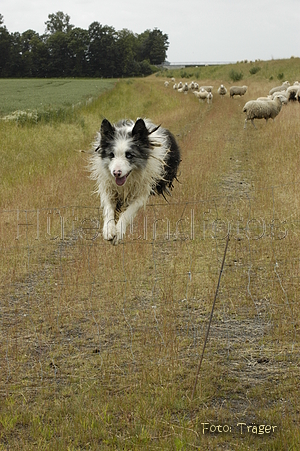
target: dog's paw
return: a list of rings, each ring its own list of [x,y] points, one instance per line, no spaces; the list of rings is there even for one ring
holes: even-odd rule
[[[106,240],[110,241],[114,241],[115,238],[117,234],[116,226],[114,220],[110,220],[110,221],[104,223],[103,230],[103,238]]]
[[[118,242],[124,239],[125,234],[126,230],[126,226],[125,226],[123,221],[121,220],[119,220],[116,225],[116,236],[114,237],[113,244],[118,244]]]

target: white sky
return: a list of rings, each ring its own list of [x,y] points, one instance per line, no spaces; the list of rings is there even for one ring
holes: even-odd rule
[[[169,37],[169,48],[166,59],[170,62],[232,62],[244,60],[265,60],[295,57],[300,57],[300,0],[171,0],[154,0],[142,2],[137,0],[54,0],[49,1],[37,0],[1,0],[0,13],[4,18],[4,24],[9,32],[23,32],[31,28],[40,34],[44,33],[48,15],[60,11],[70,16],[70,23],[77,27],[87,29],[92,22],[96,21],[103,25],[113,26],[117,31],[126,28],[138,34],[148,29],[157,28]]]

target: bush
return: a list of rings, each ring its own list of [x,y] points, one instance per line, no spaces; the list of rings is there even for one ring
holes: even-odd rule
[[[257,66],[253,66],[249,71],[251,75],[253,75],[260,71],[261,69],[261,67]]]
[[[278,79],[279,80],[283,80],[284,76],[284,73],[278,73],[277,77]]]
[[[230,79],[233,81],[239,81],[243,78],[243,74],[242,72],[238,72],[233,69],[232,69],[229,74]]]

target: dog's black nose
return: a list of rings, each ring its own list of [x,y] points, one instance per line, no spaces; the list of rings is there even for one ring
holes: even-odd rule
[[[113,173],[114,177],[121,177],[122,175],[122,171],[120,170],[114,170]]]

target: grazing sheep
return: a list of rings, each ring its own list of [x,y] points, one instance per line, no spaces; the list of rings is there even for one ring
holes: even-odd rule
[[[208,104],[212,103],[213,96],[212,92],[208,92],[207,97],[207,102]]]
[[[289,86],[286,91],[288,100],[291,101],[295,101],[296,99],[296,95],[299,88],[299,85],[295,85],[295,83],[293,86]]]
[[[194,91],[194,95],[201,101],[203,101],[207,99],[208,92],[203,88],[201,88],[200,91]]]
[[[289,98],[287,91],[283,91],[279,92],[275,92],[272,96],[273,101],[276,97],[279,97],[282,103],[286,105],[290,99]]]
[[[226,95],[227,91],[227,90],[223,84],[221,84],[217,91],[219,95],[223,97],[224,96]]]
[[[213,86],[202,86],[198,89],[202,89],[202,88],[206,90],[208,92],[212,92],[213,88]]]
[[[207,91],[203,88],[201,88],[200,91],[195,91],[193,92],[194,94],[199,100],[200,101],[205,102],[203,101],[207,100],[207,103],[212,103],[213,96],[212,93]]]
[[[269,95],[267,96],[258,97],[256,100],[264,101],[265,100],[273,100],[273,96]]]
[[[273,100],[266,100],[260,101],[256,100],[248,101],[244,106],[243,110],[246,114],[245,124],[244,125],[244,129],[246,128],[247,122],[250,119],[255,129],[254,119],[266,119],[266,123],[270,117],[274,120],[281,110],[282,106],[281,98],[277,97]]]
[[[164,84],[165,87],[168,87],[169,86],[169,82],[167,81],[165,81]]]
[[[177,89],[178,92],[184,92],[186,95],[188,92],[188,85],[186,82],[183,86]]]
[[[243,85],[245,86],[234,86],[230,87],[230,98],[232,98],[236,95],[242,96],[246,93],[247,89],[247,86]]]
[[[286,81],[280,86],[278,86],[273,88],[269,91],[269,95],[271,95],[275,93],[276,92],[285,91],[290,85],[291,84],[287,81]]]
[[[296,98],[298,101],[299,103],[300,101],[300,88],[299,88],[296,94]]]

